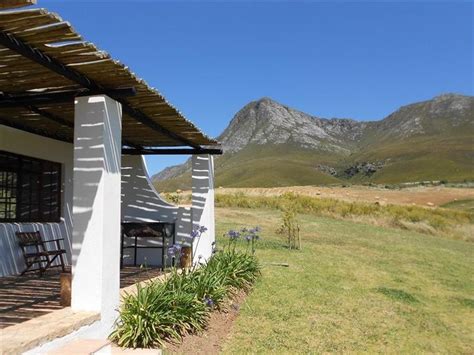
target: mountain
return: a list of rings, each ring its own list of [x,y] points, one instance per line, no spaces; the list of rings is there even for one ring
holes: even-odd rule
[[[250,103],[240,110],[219,138],[223,145],[226,152],[236,152],[251,144],[266,145],[291,144],[302,148],[347,154],[355,147],[355,143],[362,133],[367,124],[348,119],[333,119],[329,120],[309,115],[282,105],[268,98],[263,98],[258,101]]]
[[[427,101],[404,106],[380,121],[359,121],[347,118],[335,118],[329,119],[310,115],[281,104],[269,98],[264,98],[249,103],[238,112],[218,139],[222,143],[224,155],[216,158],[216,186],[235,187],[309,185],[354,182],[394,183],[431,180],[446,180],[453,181],[474,180],[474,97],[451,94],[444,94]],[[185,189],[190,187],[190,161],[184,164],[167,168],[153,177],[154,183],[160,191],[170,191],[178,188]]]

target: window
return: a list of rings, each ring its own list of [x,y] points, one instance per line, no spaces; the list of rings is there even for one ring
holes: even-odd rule
[[[2,151],[0,151],[0,222],[59,222],[60,218],[61,182],[61,164],[44,160],[37,159]]]

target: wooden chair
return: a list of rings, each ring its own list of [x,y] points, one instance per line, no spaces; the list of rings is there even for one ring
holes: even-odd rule
[[[39,271],[41,276],[48,268],[61,267],[63,272],[65,271],[65,265],[63,255],[67,252],[60,245],[60,241],[65,239],[62,238],[44,241],[42,240],[40,232],[36,231],[37,232],[16,232],[16,236],[23,254],[24,260],[27,267],[21,274],[22,275],[29,271]],[[45,246],[46,243],[51,243],[55,242],[56,250],[48,250]],[[60,263],[59,265],[51,265],[59,257]],[[38,268],[31,269],[36,264],[38,264]]]

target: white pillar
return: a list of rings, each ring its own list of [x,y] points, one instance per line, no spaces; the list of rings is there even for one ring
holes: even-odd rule
[[[214,204],[214,171],[213,156],[209,155],[193,155],[192,160],[192,225],[194,229],[200,226],[204,226],[208,229],[200,238],[195,240],[193,244],[193,262],[197,261],[200,255],[206,260],[212,255],[213,244],[215,240],[215,227]]]
[[[74,147],[73,204],[72,283],[72,308],[76,310],[101,312],[102,320],[109,320],[116,317],[116,310],[119,304],[120,277],[121,185],[121,105],[107,96],[100,95],[77,98],[75,105]]]

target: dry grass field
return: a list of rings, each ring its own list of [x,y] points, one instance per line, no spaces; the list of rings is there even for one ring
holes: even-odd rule
[[[441,206],[453,201],[462,200],[474,199],[474,188],[459,188],[439,186],[403,188],[405,189],[388,189],[380,187],[356,186],[347,187],[337,186],[333,187],[297,186],[290,187],[260,188],[217,188],[216,191],[223,194],[230,194],[242,192],[246,195],[257,196],[275,196],[290,192],[296,194],[314,197],[328,198],[352,202],[376,202],[390,204],[414,205],[421,206]]]
[[[458,188],[442,186],[424,186],[399,189],[391,189],[379,187],[357,186],[346,187],[338,186],[326,187],[297,186],[293,187],[265,188],[216,188],[216,207],[234,207],[259,209],[264,208],[283,210],[294,208],[296,213],[303,213],[372,224],[380,226],[386,226],[419,232],[425,234],[434,235],[474,242],[474,188]],[[177,194],[164,194],[170,201],[183,205],[191,203],[191,194],[188,190]]]
[[[430,207],[443,207],[450,204],[455,205],[460,204],[456,201],[467,201],[474,200],[474,188],[462,188],[441,186],[422,186],[399,189],[389,189],[381,187],[374,187],[358,185],[354,185],[349,187],[335,186],[298,186],[266,188],[226,188],[220,187],[216,188],[216,193],[221,194],[236,194],[241,193],[247,196],[278,196],[288,193],[292,193],[305,196],[320,198],[326,198],[351,202],[362,202],[386,204],[407,205]],[[191,191],[184,191],[180,193],[180,204],[190,204]],[[176,195],[176,193],[164,193],[163,196],[170,200],[170,196]]]

